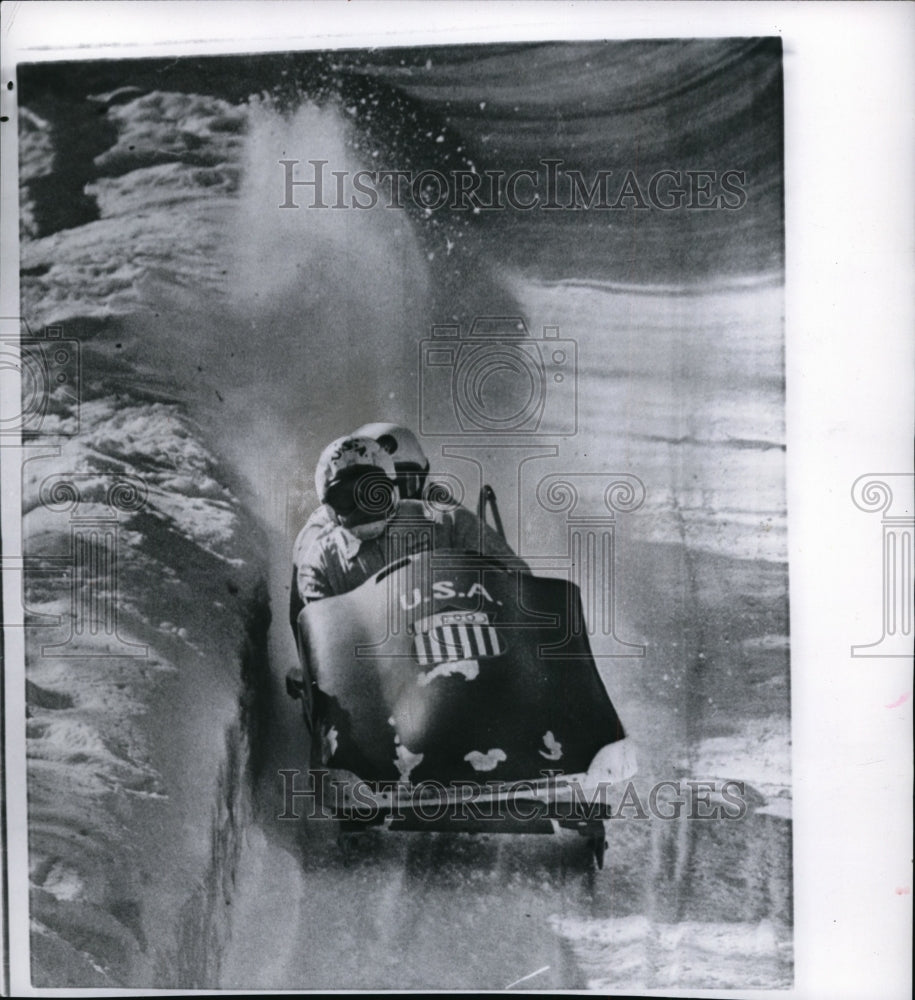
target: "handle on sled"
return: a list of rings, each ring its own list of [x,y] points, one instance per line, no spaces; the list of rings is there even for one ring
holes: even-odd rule
[[[506,537],[494,490],[489,484],[484,484],[480,491],[478,506],[478,517],[485,522],[487,508],[491,511],[493,523],[495,528],[503,539]]]

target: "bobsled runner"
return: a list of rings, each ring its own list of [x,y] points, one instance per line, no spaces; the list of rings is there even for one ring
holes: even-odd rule
[[[290,695],[301,698],[312,748],[311,772],[323,777],[325,805],[346,832],[382,823],[390,829],[546,832],[573,828],[586,838],[601,868],[610,816],[608,789],[635,773],[634,754],[591,656],[578,588],[566,580],[535,576],[486,557],[461,552],[425,550],[396,560],[355,590],[306,605],[297,619],[301,673],[286,681]]]

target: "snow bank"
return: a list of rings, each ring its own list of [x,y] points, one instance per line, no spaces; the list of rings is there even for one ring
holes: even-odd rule
[[[181,957],[182,941],[213,933],[214,908],[226,906],[222,895],[211,896],[211,884],[234,852],[245,806],[241,778],[247,755],[245,718],[250,671],[263,653],[268,616],[260,575],[257,532],[222,480],[219,468],[175,407],[125,404],[119,409],[96,407],[85,434],[65,449],[81,499],[75,512],[37,503],[48,462],[37,459],[27,465],[25,532],[28,542],[27,608],[35,620],[62,623],[29,630],[27,736],[34,982],[43,985],[191,985],[200,973],[193,960]],[[117,514],[117,531],[106,530],[104,488],[128,475],[148,484],[148,500],[134,512]],[[124,427],[134,421],[141,428],[128,450]],[[101,447],[104,441],[118,442],[119,450]],[[84,537],[89,551],[75,548]]]
[[[25,603],[29,620],[26,657],[27,740],[33,984],[48,987],[190,987],[214,982],[228,926],[229,895],[248,811],[249,740],[255,731],[270,612],[262,577],[266,561],[264,537],[239,500],[239,484],[214,456],[202,430],[164,375],[156,378],[157,344],[143,338],[131,320],[155,309],[156,289],[164,282],[218,293],[222,286],[218,226],[234,196],[245,110],[211,98],[153,92],[94,113],[102,137],[114,129],[115,144],[92,163],[70,165],[93,175],[84,192],[96,204],[95,218],[49,232],[40,199],[54,197],[56,143],[68,122],[22,114],[24,188],[22,310],[33,331],[57,321],[81,343],[80,401],[57,400],[44,420],[45,437],[23,468],[23,532],[27,563]]]

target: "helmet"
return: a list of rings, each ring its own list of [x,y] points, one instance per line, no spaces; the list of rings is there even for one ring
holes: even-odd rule
[[[379,534],[395,511],[399,496],[393,459],[377,442],[368,437],[346,436],[331,442],[323,451],[316,466],[315,485],[319,499],[331,508],[338,523],[350,529],[359,528],[355,533],[361,537],[373,537],[372,532]]]
[[[417,499],[421,497],[429,469],[429,462],[415,434],[406,427],[392,423],[378,422],[364,425],[354,432],[355,436],[371,438],[378,443],[385,452],[393,458],[401,498]]]

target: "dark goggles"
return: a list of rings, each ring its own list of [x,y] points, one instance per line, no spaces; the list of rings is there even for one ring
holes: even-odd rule
[[[326,492],[324,502],[341,518],[363,521],[370,521],[389,516],[395,504],[395,485],[380,469],[370,468],[346,476],[331,485]]]

